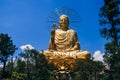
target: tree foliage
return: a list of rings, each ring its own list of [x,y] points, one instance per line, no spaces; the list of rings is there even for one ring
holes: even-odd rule
[[[118,0],[104,0],[104,4],[100,9],[100,15],[99,13],[100,19],[100,24],[104,26],[100,31],[100,33],[102,37],[107,39],[108,41],[109,39],[109,42],[105,44],[105,51],[104,60],[110,67],[113,72],[112,73],[113,76],[115,80],[116,80],[120,79],[119,74],[120,76],[120,69],[119,71],[120,63],[119,65],[120,61],[120,1]]]
[[[3,64],[3,73],[4,73],[6,65],[6,62],[9,56],[14,54],[15,50],[17,49],[15,45],[14,46],[12,39],[11,41],[11,36],[10,38],[8,34],[5,34],[1,33],[0,36],[0,60]],[[4,74],[3,75],[4,77]]]
[[[50,76],[50,71],[52,71],[54,67],[52,66],[54,65],[49,64],[46,59],[44,55],[36,50],[34,49],[31,50],[25,50],[24,52],[20,53],[20,57],[22,57],[18,60],[17,61],[17,66],[15,68],[15,72],[19,73],[17,74],[22,74],[20,73],[25,74],[27,75],[27,79],[24,80],[48,80]],[[22,58],[25,60],[20,59]],[[16,77],[17,79],[17,76]]]
[[[84,60],[77,60],[76,63],[75,67],[72,74],[73,74],[72,77],[73,75],[73,80],[92,80],[94,77],[94,80],[100,79],[99,76],[100,72],[104,71],[103,70],[103,66],[104,67],[102,62],[90,60],[82,61]]]

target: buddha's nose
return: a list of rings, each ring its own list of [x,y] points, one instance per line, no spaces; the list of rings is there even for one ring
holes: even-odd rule
[[[63,21],[64,22],[65,22],[64,18]]]

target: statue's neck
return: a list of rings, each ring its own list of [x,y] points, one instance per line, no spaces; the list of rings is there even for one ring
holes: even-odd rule
[[[67,28],[60,28],[61,30],[66,31],[69,29]]]

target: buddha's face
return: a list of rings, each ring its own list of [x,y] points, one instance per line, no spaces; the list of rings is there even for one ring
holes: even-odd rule
[[[60,24],[60,29],[65,30],[69,29],[68,28],[69,21],[67,16],[63,15],[61,17],[60,15],[59,26]]]

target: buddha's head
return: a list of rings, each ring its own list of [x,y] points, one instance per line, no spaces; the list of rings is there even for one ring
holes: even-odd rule
[[[64,15],[61,15],[59,19],[59,23],[60,29],[65,30],[67,30],[69,25],[69,20],[68,16],[63,14]]]

